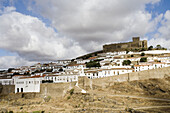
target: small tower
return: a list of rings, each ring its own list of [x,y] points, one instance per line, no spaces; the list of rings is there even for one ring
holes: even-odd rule
[[[133,42],[139,42],[140,41],[140,37],[133,37],[132,40],[133,38]]]

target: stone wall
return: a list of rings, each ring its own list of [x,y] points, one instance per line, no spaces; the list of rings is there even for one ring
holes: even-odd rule
[[[66,93],[68,91],[74,87],[76,83],[77,82],[71,82],[69,83],[49,83],[41,84],[40,95],[42,97],[46,96],[57,97],[63,97]]]
[[[10,93],[14,93],[15,91],[15,86],[13,85],[2,85],[0,88],[0,94],[5,95]]]
[[[103,45],[103,51],[106,52],[122,51],[133,49],[147,48],[147,40],[142,40],[141,42],[139,37],[133,37],[133,41],[131,42],[123,43],[119,43],[113,44]]]
[[[94,79],[89,79],[86,77],[79,77],[79,86],[85,89],[94,89],[96,87],[100,87],[104,88],[108,86],[114,85],[115,82],[123,82],[127,81],[142,80],[154,78],[163,78],[167,76],[170,76],[170,67],[165,67],[167,68],[162,68],[149,70],[137,72],[130,73],[119,75],[117,75],[109,77]]]

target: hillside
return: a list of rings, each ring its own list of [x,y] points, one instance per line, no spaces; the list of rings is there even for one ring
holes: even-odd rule
[[[162,79],[156,79],[142,80],[126,82],[116,83],[107,87],[103,88],[101,87],[93,86],[93,90],[89,88],[86,94],[76,93],[78,91],[76,87],[73,87],[74,91],[69,91],[65,94],[63,98],[57,98],[57,96],[58,95],[49,97],[49,101],[41,96],[37,96],[32,94],[24,95],[20,95],[20,98],[13,98],[17,96],[13,94],[1,96],[1,103],[0,101],[1,110],[7,109],[8,111],[23,112],[27,111],[28,112],[34,111],[57,112],[73,112],[71,113],[82,112],[90,113],[95,112],[128,112],[139,113],[148,112],[152,113],[159,112],[170,112],[170,77],[166,76],[168,77],[166,77]]]

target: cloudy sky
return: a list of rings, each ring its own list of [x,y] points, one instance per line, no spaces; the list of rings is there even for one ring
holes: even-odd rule
[[[101,50],[103,44],[110,43],[130,41],[132,37],[139,36],[143,39],[147,39],[149,44],[155,46],[158,44],[162,45],[164,47],[169,48],[170,42],[170,0],[0,0],[0,68],[4,68],[13,67],[24,65],[30,65],[36,62],[45,62],[54,61],[60,59],[67,59],[74,58],[81,55],[98,50]]]

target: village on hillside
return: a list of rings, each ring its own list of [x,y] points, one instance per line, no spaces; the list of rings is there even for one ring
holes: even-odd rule
[[[84,57],[80,57],[75,59],[69,60],[59,60],[55,62],[45,63],[38,63],[31,66],[23,66],[16,68],[10,68],[7,70],[0,70],[0,85],[15,85],[15,93],[19,93],[21,92],[25,93],[30,92],[40,92],[40,84],[60,83],[71,82],[78,82],[78,77],[85,76],[90,79],[94,79],[112,76],[121,76],[121,74],[131,73],[141,71],[154,69],[168,67],[170,66],[170,51],[164,48],[159,45],[153,49],[153,46],[147,47],[147,41],[140,41],[139,37],[133,38],[133,42],[122,43],[106,45],[103,46],[103,52],[97,53],[98,54],[87,55]]]

